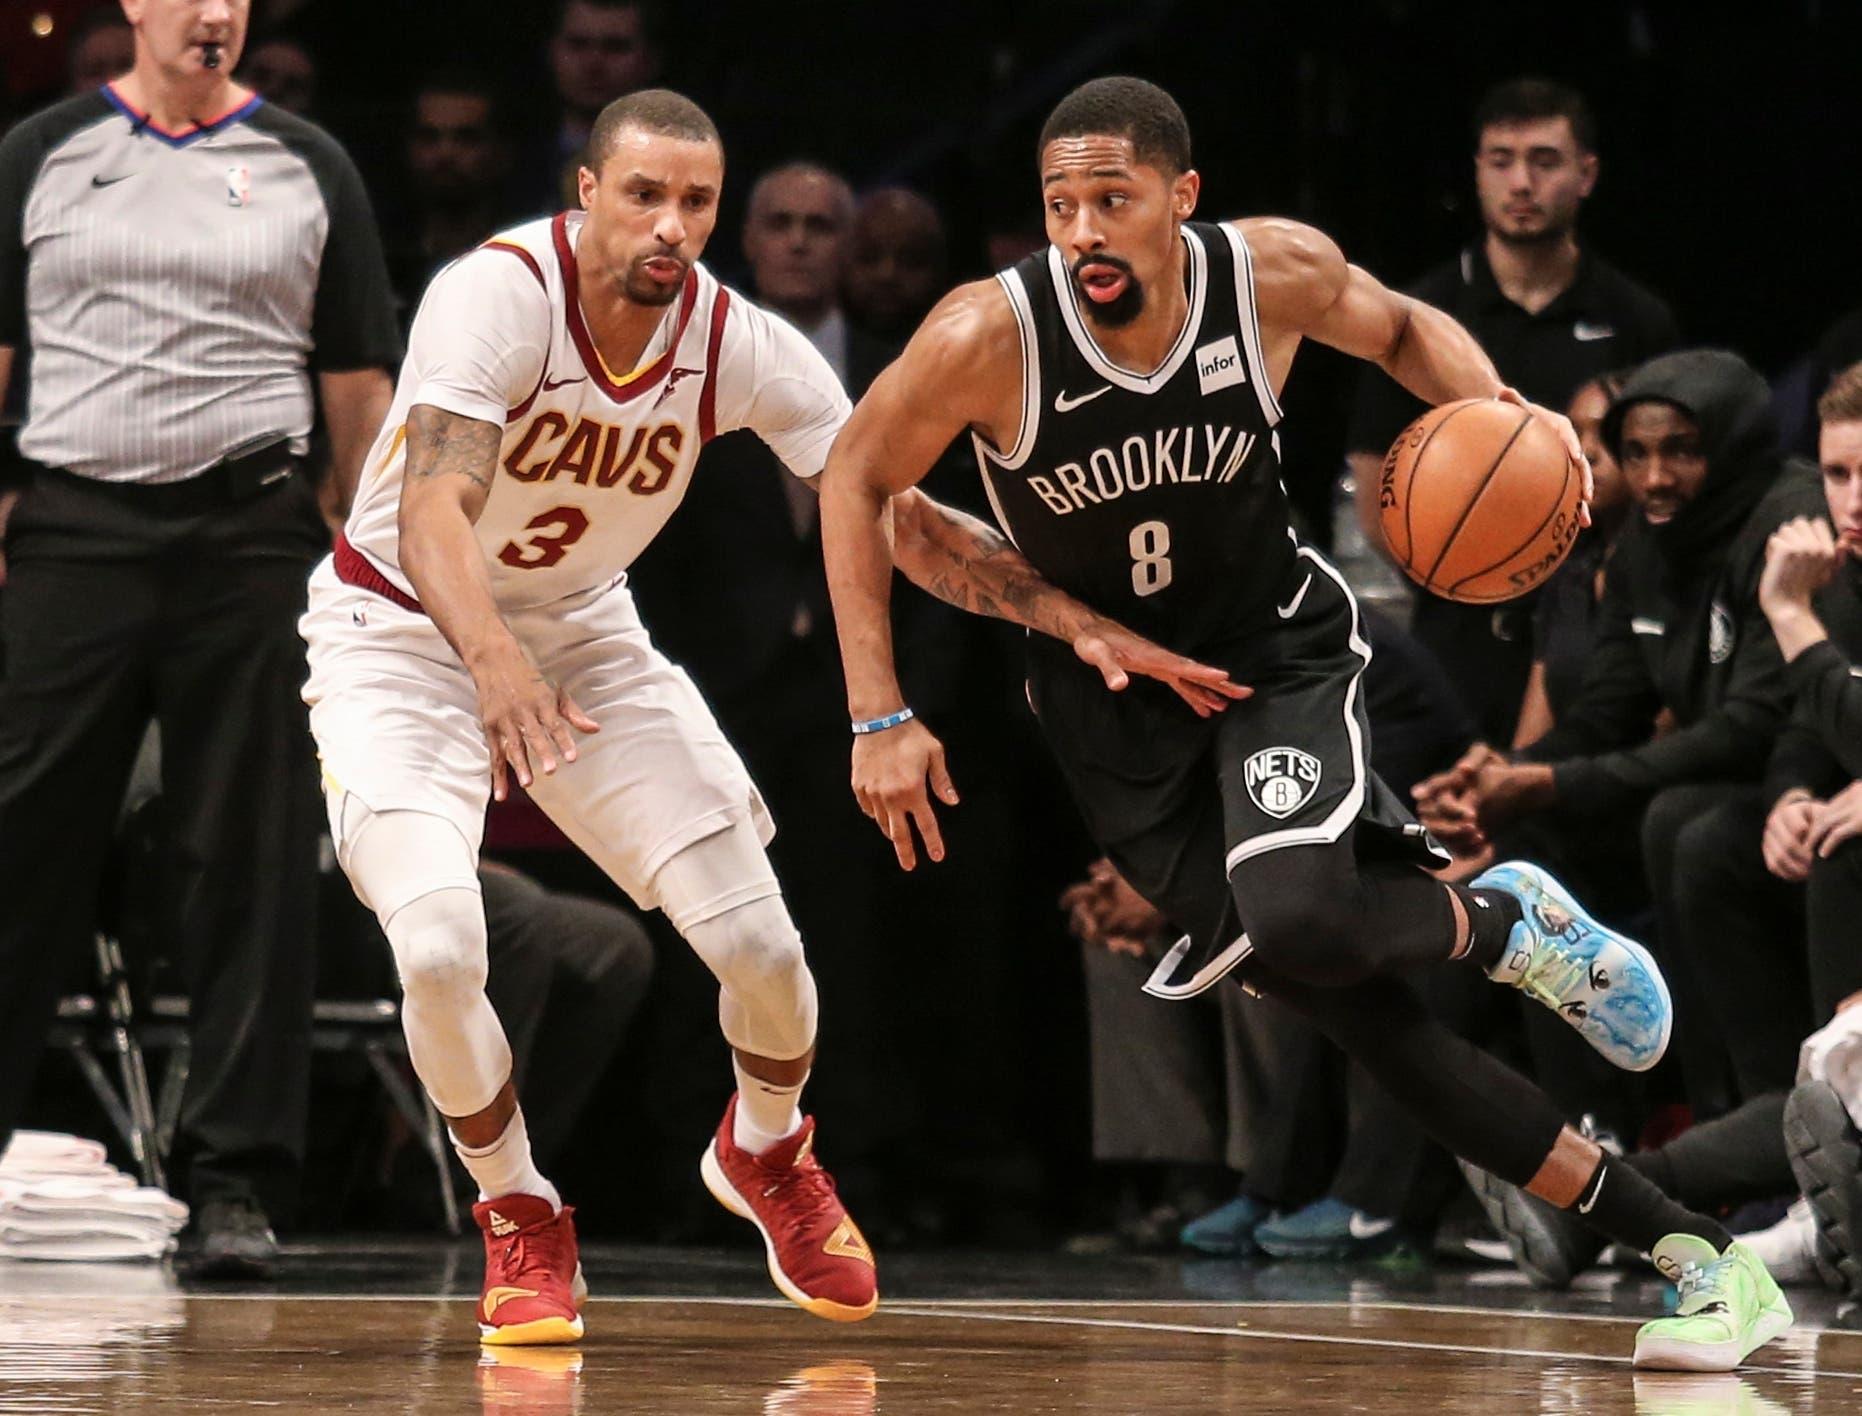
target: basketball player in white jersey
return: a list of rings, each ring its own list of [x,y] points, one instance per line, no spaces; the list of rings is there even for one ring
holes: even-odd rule
[[[344,536],[314,576],[304,628],[312,671],[306,688],[339,861],[391,941],[402,981],[409,1054],[478,1186],[488,1261],[478,1317],[482,1340],[495,1345],[573,1341],[582,1335],[582,1284],[570,1211],[532,1161],[504,1034],[485,996],[485,925],[474,872],[488,790],[502,800],[512,778],[643,907],[660,907],[721,981],[720,1028],[732,1048],[738,1090],[700,1163],[705,1183],[725,1206],[759,1226],[777,1287],[811,1313],[842,1321],[867,1317],[878,1302],[873,1255],[812,1153],[813,1125],[797,1105],[814,1053],[816,990],[764,849],[773,827],[750,780],[687,676],[655,651],[636,615],[623,571],[679,505],[702,443],[721,430],[754,429],[798,476],[813,478],[851,408],[832,371],[796,330],[722,287],[697,261],[714,224],[723,166],[718,132],[703,112],[680,95],[651,90],[616,101],[597,121],[579,188],[584,209],[506,231],[436,276],[417,314],[392,410],[374,446]],[[949,550],[965,519],[921,497],[897,503],[893,527],[900,568],[935,591],[1067,638],[1113,687],[1143,673],[1193,697],[1224,676],[1153,646],[1058,594],[1004,594],[1018,566],[965,564]]]

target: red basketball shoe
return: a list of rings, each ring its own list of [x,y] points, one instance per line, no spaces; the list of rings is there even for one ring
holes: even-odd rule
[[[733,1143],[733,1122],[737,1099],[733,1096],[715,1136],[701,1158],[701,1174],[708,1189],[728,1210],[754,1223],[764,1238],[770,1275],[783,1295],[816,1316],[847,1323],[870,1317],[878,1303],[875,1264],[871,1249],[837,1197],[834,1182],[812,1153],[815,1128],[813,1118],[806,1118],[798,1132],[761,1156],[749,1154]]]
[[[554,1213],[548,1200],[527,1194],[516,1193],[474,1204],[473,1215],[484,1234],[486,1250],[485,1280],[477,1315],[482,1344],[521,1345],[564,1343],[580,1340],[585,1327],[578,1311],[587,1297],[570,1206]]]

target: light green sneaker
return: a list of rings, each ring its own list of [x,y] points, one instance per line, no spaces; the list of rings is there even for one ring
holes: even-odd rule
[[[1633,1364],[1639,1368],[1707,1372],[1731,1371],[1758,1347],[1785,1332],[1793,1322],[1793,1313],[1776,1283],[1753,1251],[1737,1241],[1719,1255],[1708,1240],[1688,1234],[1671,1234],[1659,1242],[1652,1255],[1657,1268],[1679,1287],[1676,1314],[1645,1323],[1637,1335]]]

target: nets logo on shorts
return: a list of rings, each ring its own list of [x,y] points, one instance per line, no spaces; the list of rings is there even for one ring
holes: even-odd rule
[[[1318,759],[1303,751],[1288,747],[1277,747],[1257,751],[1244,764],[1245,783],[1250,797],[1261,810],[1276,819],[1285,819],[1310,801],[1317,789],[1322,775],[1322,766]]]

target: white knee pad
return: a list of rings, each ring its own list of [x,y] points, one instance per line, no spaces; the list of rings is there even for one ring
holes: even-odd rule
[[[728,1043],[744,1052],[781,1061],[802,1056],[814,1045],[817,1017],[817,990],[804,956],[802,941],[779,895],[734,908],[692,927],[685,937],[720,982],[720,1027]]]
[[[511,1076],[512,1059],[503,1029],[484,992],[488,966],[486,923],[471,848],[450,821],[425,813],[389,810],[346,822],[344,865],[360,896],[374,908],[391,946],[404,993],[402,1015],[411,1061],[437,1108],[447,1117],[467,1117],[487,1107]]]
[[[763,846],[748,822],[740,822],[681,851],[660,870],[653,883],[665,913],[721,983],[720,1025],[727,1042],[741,1051],[780,1061],[802,1056],[814,1045],[817,1015],[816,987],[804,956],[802,942],[787,909]]]

